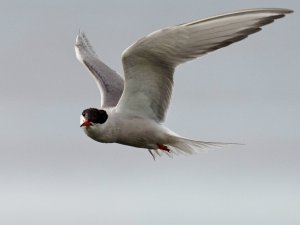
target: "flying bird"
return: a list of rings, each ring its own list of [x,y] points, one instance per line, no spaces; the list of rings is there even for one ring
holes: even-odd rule
[[[83,110],[80,120],[80,126],[87,135],[96,141],[104,143],[117,143],[147,149],[154,159],[156,155],[166,154],[171,156],[175,153],[193,153],[207,147],[223,145],[228,143],[199,141],[193,140],[180,136],[163,125],[171,97],[173,84],[173,76],[175,69],[178,65],[201,56],[207,53],[229,45],[245,38],[249,35],[260,31],[262,26],[267,25],[293,11],[288,9],[263,8],[239,11],[198,20],[158,30],[140,39],[122,52],[122,59],[124,74],[124,78],[101,61],[96,54],[84,33],[80,31],[76,39],[75,50],[77,59],[86,66],[95,79],[101,95],[101,103],[100,108],[90,108]]]

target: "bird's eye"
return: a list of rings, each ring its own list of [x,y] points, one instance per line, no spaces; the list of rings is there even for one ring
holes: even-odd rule
[[[84,113],[83,111],[82,116],[85,117],[85,112]]]

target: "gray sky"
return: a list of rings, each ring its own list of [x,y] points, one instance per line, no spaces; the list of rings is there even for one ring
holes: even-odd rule
[[[299,21],[300,2],[295,0],[225,1],[206,0],[166,1],[110,1],[104,3],[100,1],[29,1],[3,1],[0,9],[1,39],[1,66],[0,89],[2,128],[0,132],[1,139],[0,160],[0,224],[11,225],[56,225],[137,224],[208,225],[226,224],[261,225],[289,225],[300,224],[300,162],[300,101],[299,40],[300,36]],[[116,70],[122,72],[121,61],[121,52],[136,40],[159,28],[240,9],[259,7],[281,7],[293,9],[295,13],[268,26],[262,31],[238,43],[181,66],[176,70],[174,95],[168,112],[167,125],[176,132],[184,136],[206,141],[241,142],[245,146],[229,146],[223,149],[193,156],[180,156],[173,159],[163,157],[154,162],[145,150],[114,144],[100,144],[86,137],[79,127],[79,117],[83,109],[99,105],[100,97],[94,81],[82,65],[75,59],[74,42],[79,29],[85,31],[95,49],[102,60]]]

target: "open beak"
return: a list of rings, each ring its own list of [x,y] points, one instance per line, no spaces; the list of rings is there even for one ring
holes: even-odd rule
[[[79,126],[81,127],[86,126],[84,127],[88,127],[92,125],[92,123],[88,120],[84,120],[84,122]]]

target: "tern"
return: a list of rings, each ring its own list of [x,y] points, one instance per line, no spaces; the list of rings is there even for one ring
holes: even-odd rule
[[[83,110],[80,119],[80,126],[86,135],[98,142],[107,143],[117,143],[134,147],[147,149],[153,158],[164,153],[171,156],[175,153],[191,154],[200,151],[205,147],[217,146],[231,143],[198,141],[183,137],[172,131],[163,124],[169,104],[173,85],[173,75],[176,67],[181,64],[213,51],[244,39],[249,35],[260,31],[262,26],[269,24],[293,11],[288,9],[263,8],[238,11],[198,20],[158,30],[140,39],[122,52],[122,61],[124,73],[124,78],[101,61],[96,54],[86,36],[82,31],[76,36],[75,50],[77,59],[85,66],[94,77],[101,94],[101,104],[99,109],[94,107]]]

